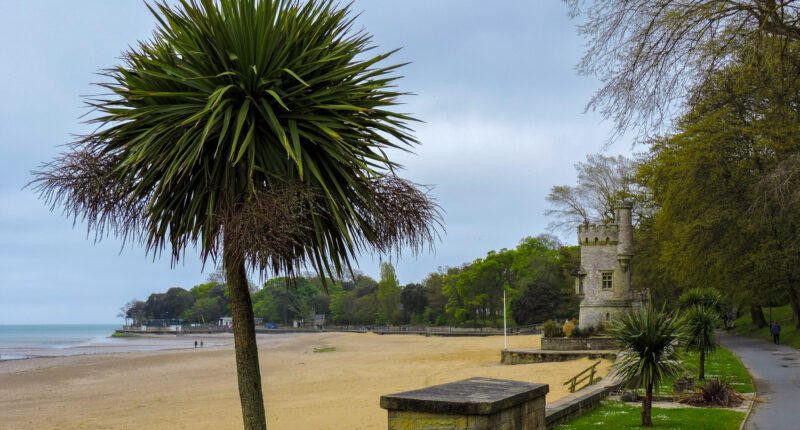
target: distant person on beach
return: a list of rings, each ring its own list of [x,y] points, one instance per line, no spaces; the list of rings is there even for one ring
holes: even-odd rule
[[[200,344],[201,349],[203,346],[203,342],[201,339]]]
[[[773,323],[770,328],[770,332],[773,337],[774,342],[775,344],[779,344],[779,338],[781,330],[781,326],[779,325],[777,321],[773,322]]]
[[[199,341],[195,340],[194,345],[195,348],[199,347],[198,346],[198,342]]]

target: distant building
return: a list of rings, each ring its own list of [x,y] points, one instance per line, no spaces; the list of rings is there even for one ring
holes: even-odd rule
[[[219,325],[225,327],[232,327],[233,325],[233,318],[231,317],[220,317],[219,321]],[[263,325],[263,318],[254,318],[254,325],[259,326]]]
[[[578,226],[578,237],[581,253],[581,265],[575,273],[576,281],[576,294],[582,298],[579,315],[579,325],[582,329],[596,326],[600,322],[610,322],[613,317],[633,307],[641,307],[647,305],[647,296],[641,292],[634,291],[631,284],[632,275],[633,245],[632,204],[623,203],[616,206],[615,221],[607,225],[585,224]]]

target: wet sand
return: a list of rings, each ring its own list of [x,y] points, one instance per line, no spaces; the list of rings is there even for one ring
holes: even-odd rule
[[[499,364],[502,336],[479,338],[458,338],[340,333],[259,335],[259,349],[269,430],[360,430],[386,428],[386,411],[378,406],[382,395],[479,376],[550,384],[548,403],[568,394],[563,382],[590,365],[594,360],[584,359],[567,362],[506,366]],[[200,349],[138,352],[0,361],[0,430],[37,429],[242,429],[232,337],[202,337],[216,346]],[[539,336],[509,336],[509,348],[539,348]],[[611,362],[604,360],[600,367],[600,375],[604,377]],[[314,352],[315,348],[336,347],[332,352]]]

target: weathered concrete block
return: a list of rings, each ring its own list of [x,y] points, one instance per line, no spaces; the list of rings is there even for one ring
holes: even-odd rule
[[[481,378],[472,378],[452,383],[434,386],[407,392],[382,396],[380,401],[381,407],[388,410],[388,430],[545,430],[545,397],[550,387],[546,384],[534,384],[515,381]]]

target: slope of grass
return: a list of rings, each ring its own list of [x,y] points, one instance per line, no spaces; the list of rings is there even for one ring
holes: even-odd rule
[[[706,379],[715,378],[727,379],[733,388],[742,393],[755,392],[751,377],[742,363],[731,351],[721,347],[718,347],[714,354],[707,355],[705,363],[705,373]],[[697,377],[699,373],[699,354],[695,352],[683,352],[684,365],[687,372]],[[672,394],[673,379],[669,379],[662,382],[659,386],[656,394]]]
[[[800,330],[793,326],[790,305],[772,308],[772,319],[778,321],[782,329],[780,339],[782,344],[790,345],[795,348],[800,348]],[[735,321],[735,327],[729,331],[733,334],[772,341],[772,337],[769,332],[769,327],[757,328],[752,322],[749,312],[745,312],[740,318]],[[769,320],[770,307],[763,308],[765,317]]]
[[[696,408],[682,408],[670,409],[652,408],[653,428],[675,430],[693,430],[697,429],[710,430],[734,430],[738,429],[745,413],[722,409]],[[559,430],[614,429],[641,428],[641,407],[631,406],[618,401],[604,400],[600,407],[591,412],[568,423],[554,427]]]

